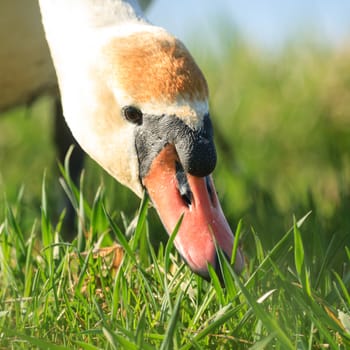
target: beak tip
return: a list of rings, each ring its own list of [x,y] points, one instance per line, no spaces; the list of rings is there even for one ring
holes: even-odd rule
[[[210,277],[208,269],[207,264],[211,264],[214,268],[216,273],[219,278],[221,284],[224,286],[224,281],[220,265],[219,258],[216,252],[215,252],[210,260],[204,263],[200,264],[195,264],[184,257],[182,257],[183,259],[194,273],[200,276],[206,280],[210,282]],[[243,270],[245,265],[245,260],[242,251],[238,249],[233,267],[236,274],[240,274]],[[227,260],[230,261],[230,259],[228,255],[224,253]]]

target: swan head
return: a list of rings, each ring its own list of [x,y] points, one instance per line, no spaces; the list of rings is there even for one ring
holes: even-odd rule
[[[140,196],[147,191],[167,231],[170,235],[182,216],[182,221],[174,242],[176,248],[192,270],[203,277],[208,278],[208,263],[219,271],[216,249],[217,245],[230,259],[233,247],[234,237],[222,211],[211,176],[216,164],[216,154],[208,105],[208,88],[204,76],[183,44],[164,30],[156,28],[113,37],[105,42],[88,67],[81,75],[81,79],[87,76],[87,80],[78,87],[74,86],[71,76],[57,69],[66,119],[78,141],[88,154],[113,176]],[[238,249],[234,268],[238,273],[242,270],[244,263],[242,252]],[[79,75],[80,66],[76,65],[74,74]],[[76,104],[77,99],[84,102]]]

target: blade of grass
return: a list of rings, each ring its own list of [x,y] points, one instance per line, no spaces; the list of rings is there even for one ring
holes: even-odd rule
[[[215,332],[215,330],[222,326],[224,324],[230,319],[236,315],[238,310],[239,310],[240,306],[236,307],[234,307],[230,304],[220,309],[219,309],[214,316],[214,321],[213,321],[208,325],[207,325],[192,338],[189,343],[186,344],[181,347],[180,350],[187,350],[191,349],[192,345],[191,343],[192,341],[196,343],[203,339],[208,335]]]
[[[266,348],[270,343],[276,336],[275,331],[268,335],[268,336],[261,340],[257,342],[251,347],[250,346],[249,350],[259,350],[266,349]]]
[[[245,286],[248,287],[250,286],[256,277],[256,276],[269,262],[283,247],[290,237],[291,233],[293,232],[294,226],[294,224],[279,241],[274,246],[265,256],[263,260],[261,261],[259,265],[250,276],[248,280],[246,281]],[[301,226],[305,221],[311,213],[311,211],[295,223],[299,229]]]
[[[299,280],[305,291],[310,298],[312,298],[312,296],[309,278],[309,274],[306,267],[305,262],[304,255],[304,248],[302,240],[300,231],[295,222],[294,227],[294,257],[296,270],[299,278]]]
[[[314,284],[314,288],[317,289],[319,286],[323,276],[324,276],[325,272],[328,272],[329,270],[327,267],[330,261],[334,254],[334,251],[332,251],[336,236],[332,236],[330,241],[328,245],[327,244],[327,249],[325,253],[322,258],[322,263],[317,275],[316,280]]]
[[[207,265],[209,276],[210,276],[210,280],[216,292],[216,297],[217,297],[220,304],[222,307],[225,303],[225,299],[224,292],[219,279],[213,267],[209,264]]]
[[[172,312],[172,304],[171,300],[169,287],[168,282],[169,273],[170,261],[170,253],[173,247],[173,243],[175,239],[183,219],[183,214],[182,214],[169,238],[165,248],[164,257],[164,289],[168,306],[169,306],[170,312]],[[164,305],[163,304],[163,309],[165,309]]]
[[[18,249],[18,253],[23,254],[21,255],[25,256],[26,252],[23,233],[20,227],[10,206],[7,206],[7,219],[8,217],[10,227],[14,230],[14,232],[16,235],[16,246]]]
[[[344,304],[348,309],[349,312],[350,308],[350,298],[349,287],[348,289],[344,282],[341,278],[338,273],[334,271],[333,274],[334,274],[339,285],[342,291],[343,295],[345,299],[345,303]]]
[[[144,306],[141,311],[137,326],[135,336],[137,345],[139,349],[143,349],[144,347],[144,336],[146,328],[146,321],[145,317],[146,313],[146,306]]]
[[[44,172],[44,174],[42,184],[41,210],[41,222],[42,240],[44,248],[50,245],[53,241],[53,236],[51,227],[48,214],[47,202],[46,185],[46,176]],[[53,252],[50,248],[45,250],[45,255],[49,265],[49,271],[51,271],[52,273],[53,265]]]
[[[104,349],[95,346],[91,344],[85,343],[81,341],[75,341],[74,343],[79,346],[79,348],[83,349],[84,350],[102,350]]]
[[[177,223],[172,233],[169,238],[165,248],[164,260],[165,276],[167,277],[169,269],[170,263],[170,253],[173,247],[173,244],[175,239],[183,220],[184,214],[182,214]]]
[[[122,345],[124,349],[137,350],[137,346],[126,339],[116,335],[108,329],[104,327],[103,326],[102,330],[105,337],[110,345],[111,345],[112,349],[117,350],[118,348],[118,344]]]
[[[190,329],[194,328],[197,323],[202,315],[203,315],[205,311],[214,298],[216,294],[216,288],[209,288],[207,292],[199,306],[195,311],[195,313],[192,319],[189,324],[188,329]]]
[[[236,283],[239,287],[246,300],[256,315],[263,323],[266,328],[270,330],[270,332],[275,332],[277,337],[280,341],[284,345],[286,349],[294,349],[294,346],[286,334],[283,330],[279,325],[276,319],[269,315],[255,299],[250,293],[247,287],[245,287],[238,277],[234,271],[232,267],[226,259],[219,259],[222,263],[226,265],[227,270],[230,272]]]
[[[85,217],[86,219],[85,210],[85,204],[83,192],[84,176],[84,172],[82,172],[80,178],[80,182],[79,201],[79,205],[77,213],[77,248],[79,252],[83,252],[85,250],[86,244],[85,235],[84,233],[86,232],[85,225]]]
[[[57,345],[55,344],[42,339],[36,338],[20,333],[16,331],[5,329],[4,332],[7,336],[11,336],[25,341],[34,346],[38,347],[39,349],[46,350],[50,349],[51,350],[69,350],[70,348],[61,345]]]
[[[135,251],[137,247],[144,229],[144,226],[147,216],[149,202],[149,198],[146,192],[144,192],[144,193],[137,216],[137,222],[133,237],[131,244],[131,248],[134,252]]]
[[[112,230],[116,237],[119,243],[123,248],[128,255],[132,262],[137,265],[137,262],[135,258],[135,255],[128,242],[125,236],[114,222],[106,210],[106,209],[103,205],[103,209],[105,214],[112,229]]]
[[[36,227],[36,222],[34,222],[31,233],[29,237],[27,245],[28,245],[26,253],[25,274],[24,273],[25,278],[24,297],[29,297],[31,292],[32,282],[33,282],[32,277],[33,273],[32,258],[33,247],[35,235]]]
[[[215,244],[218,260],[223,281],[223,285],[224,285],[230,301],[233,301],[237,296],[237,290],[233,279],[229,270],[227,269],[227,265],[231,264],[227,260],[226,256],[220,248],[215,241]]]
[[[239,245],[242,228],[242,220],[239,220],[234,236],[235,236],[232,252],[231,258],[231,262],[230,260],[231,265],[235,265],[234,264],[236,260],[236,257]]]
[[[167,329],[166,328],[165,336],[162,343],[160,347],[160,350],[165,350],[172,349],[175,335],[176,327],[177,329],[179,315],[180,307],[183,296],[183,292],[180,292],[173,308]]]

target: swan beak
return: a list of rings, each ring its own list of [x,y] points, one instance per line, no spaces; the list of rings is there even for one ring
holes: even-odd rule
[[[148,173],[143,179],[143,183],[168,233],[172,233],[182,215],[182,221],[174,242],[177,249],[192,270],[208,280],[209,276],[207,264],[211,264],[221,277],[220,269],[217,258],[216,245],[231,259],[234,237],[221,208],[211,176],[198,177],[185,173],[182,168],[175,147],[168,143],[154,159]],[[235,260],[234,269],[238,273],[244,268],[244,260],[242,252],[238,249]]]

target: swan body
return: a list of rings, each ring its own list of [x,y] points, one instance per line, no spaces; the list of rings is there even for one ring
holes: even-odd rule
[[[49,94],[57,97],[58,95],[56,75],[42,24],[38,0],[1,0],[0,5],[0,103],[0,112],[19,105],[29,103],[42,94]],[[143,0],[141,3],[143,9],[147,7],[151,0]],[[71,140],[67,141],[68,145]]]
[[[57,94],[57,85],[55,72],[41,22],[39,6],[37,0],[26,0],[25,3],[20,0],[1,0],[0,7],[0,90],[0,111],[4,110],[17,105],[29,102],[36,96],[44,92],[51,92]]]
[[[216,164],[216,156],[208,105],[208,88],[204,76],[183,44],[162,28],[150,24],[143,15],[137,1],[107,0],[39,0],[45,30],[58,79],[65,118],[73,134],[83,149],[116,179],[140,196],[147,191],[167,231],[171,233],[182,215],[183,219],[175,241],[175,246],[194,272],[208,278],[207,263],[211,264],[218,269],[215,242],[230,257],[234,238],[221,209],[211,176]],[[238,251],[235,267],[239,272],[243,266],[243,255]]]

